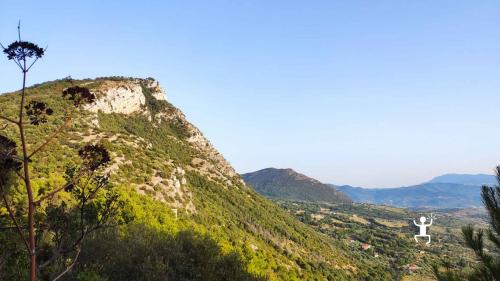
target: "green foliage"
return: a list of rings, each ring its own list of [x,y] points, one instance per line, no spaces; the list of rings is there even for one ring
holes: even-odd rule
[[[334,187],[323,183],[296,172],[291,169],[282,169],[269,168],[241,175],[246,183],[253,187],[259,193],[270,198],[316,202],[343,203],[350,203],[351,201],[345,194],[339,191]]]
[[[83,242],[88,235],[99,229],[127,222],[132,218],[123,214],[122,210],[124,203],[110,185],[104,170],[111,159],[108,151],[101,145],[86,145],[79,150],[80,162],[67,163],[66,182],[63,186],[50,185],[56,181],[45,181],[47,186],[42,187],[37,184],[44,179],[44,175],[31,168],[38,165],[35,159],[52,140],[60,135],[70,119],[67,115],[64,124],[57,126],[56,133],[48,134],[43,125],[49,122],[50,116],[54,115],[54,110],[45,102],[36,100],[37,96],[22,88],[19,113],[21,117],[15,123],[14,118],[3,114],[16,114],[15,110],[9,111],[10,107],[6,106],[1,119],[8,122],[2,128],[7,136],[0,135],[1,172],[0,177],[0,196],[2,200],[0,207],[0,221],[4,231],[16,230],[0,255],[0,265],[18,264],[17,271],[7,270],[0,272],[0,279],[11,279],[31,271],[30,280],[35,280],[37,275],[44,280],[52,280],[60,274],[64,274],[74,266],[80,253]],[[88,89],[81,87],[71,87],[63,91],[62,97],[69,95],[75,107],[94,101],[95,97]],[[11,53],[24,61],[23,78],[24,83],[28,69],[25,65],[25,57],[41,57],[43,50],[26,50],[33,46],[20,44]],[[23,148],[21,156],[17,155],[17,144],[8,137],[16,136]],[[70,106],[63,101],[55,106],[74,113]],[[22,258],[30,259],[30,271],[24,269]],[[19,93],[15,93],[14,108],[19,100]],[[13,171],[18,175],[19,181],[12,180]],[[31,138],[31,132],[36,132],[39,138]],[[13,129],[7,128],[12,122],[16,125]],[[26,102],[28,94],[31,101]],[[18,171],[23,169],[23,175]],[[25,121],[28,116],[29,124]],[[24,251],[24,255],[17,254]]]
[[[182,164],[189,164],[195,152],[188,146],[179,141],[178,136],[178,132],[172,126],[165,122],[156,126],[144,116],[136,116],[132,118],[123,114],[118,114],[114,113],[110,114],[99,113],[98,116],[100,125],[103,131],[115,133],[128,134],[150,141],[153,147],[155,154],[159,153]],[[148,164],[146,158],[144,163]]]
[[[269,201],[257,195],[253,191],[246,188],[223,191],[224,185],[206,179],[198,174],[187,172],[188,181],[194,188],[196,203],[201,209],[198,218],[199,222],[208,226],[209,233],[213,233],[217,239],[238,242],[232,247],[239,249],[249,247],[240,242],[242,236],[248,236],[248,233],[264,239],[265,243],[260,243],[251,239],[261,250],[256,253],[249,249],[241,253],[251,258],[250,268],[257,272],[263,272],[276,271],[281,273],[274,278],[281,280],[313,280],[322,276],[330,276],[337,278],[336,280],[348,280],[348,275],[344,272],[326,264],[320,263],[321,259],[336,260],[340,264],[348,264],[349,262],[346,258],[338,254],[338,243],[325,237],[316,236],[314,232],[300,224],[296,223],[293,219]],[[298,264],[299,259],[296,254],[300,249],[308,249],[312,253],[311,257],[303,253],[303,257],[307,262],[310,268],[300,268]],[[294,262],[287,272],[280,264],[289,264],[289,260]],[[321,255],[320,259],[315,259],[312,255]],[[287,246],[283,245],[283,241],[289,241]],[[215,213],[219,215],[202,215]]]
[[[146,107],[155,115],[166,109],[167,106],[169,106],[168,102],[163,100],[158,100],[154,98],[149,88],[143,85],[141,85],[142,91],[145,97],[146,103]]]
[[[440,269],[437,265],[433,265],[433,272],[438,281],[462,281],[467,279],[467,278],[464,273],[453,269],[448,266],[450,265],[446,265],[444,269]]]
[[[12,175],[15,171],[19,171],[21,168],[21,163],[18,159],[14,158],[17,154],[17,146],[15,142],[9,138],[1,135],[0,136],[0,187],[7,186],[10,179]]]
[[[108,280],[102,277],[98,274],[92,271],[88,270],[80,270],[76,275],[75,281],[106,281]]]
[[[366,204],[340,204],[312,203],[280,200],[276,202],[303,222],[310,225],[319,232],[326,234],[342,242],[340,246],[354,261],[359,270],[356,274],[363,280],[402,280],[404,276],[409,275],[423,278],[430,278],[433,274],[433,269],[430,265],[438,262],[442,256],[449,256],[459,252],[462,256],[450,260],[449,267],[465,266],[473,262],[473,253],[461,245],[458,233],[461,225],[469,221],[444,212],[436,212],[439,216],[439,225],[453,230],[448,232],[432,232],[434,242],[428,246],[423,246],[414,242],[412,234],[417,231],[409,218],[419,217],[419,214],[404,209]],[[415,267],[411,274],[408,272],[411,265]],[[371,247],[367,249],[361,247],[366,244]]]
[[[261,276],[270,280],[355,280],[355,261],[346,256],[337,240],[317,233],[301,223],[274,204],[239,182],[239,177],[225,181],[212,177],[221,171],[205,171],[191,163],[196,158],[213,163],[213,155],[204,152],[188,141],[190,126],[179,111],[167,102],[153,101],[146,106],[149,111],[159,110],[150,122],[146,114],[110,114],[98,113],[99,128],[90,126],[91,113],[80,111],[75,112],[72,124],[64,135],[38,154],[32,168],[37,179],[34,183],[35,194],[40,197],[68,181],[63,176],[68,166],[79,166],[86,163],[74,152],[81,147],[82,138],[98,137],[93,140],[106,148],[113,159],[124,159],[119,162],[111,162],[116,166],[110,178],[111,194],[117,194],[121,202],[119,218],[134,218],[134,227],[144,229],[146,238],[141,237],[126,226],[108,230],[101,241],[98,234],[91,233],[80,254],[86,261],[78,264],[71,274],[71,280],[78,278],[113,280],[109,272],[113,270],[110,256],[117,256],[117,260],[134,267],[134,259],[126,260],[127,256],[135,256],[123,245],[143,245],[152,237],[163,237],[167,241],[163,244],[158,241],[152,244],[163,250],[157,254],[136,255],[141,265],[142,279],[150,272],[157,274],[185,276],[186,280],[198,280],[198,275],[188,275],[188,271],[218,278],[225,274],[241,280],[262,280]],[[66,79],[44,83],[28,89],[28,97],[45,103],[55,111],[43,126],[31,126],[26,130],[30,138],[29,147],[36,147],[40,139],[57,129],[64,120],[64,110],[69,103],[59,95],[66,88],[84,85],[96,92],[106,80],[128,81],[129,78],[116,77],[111,79],[104,78],[96,80],[74,80]],[[145,195],[138,194],[139,186],[147,184],[152,187],[151,178],[157,174],[166,180],[178,167],[184,168],[187,183],[182,187],[183,192],[192,191],[192,200],[196,209],[194,213],[190,213],[179,206],[177,218],[169,205],[175,198],[185,204],[180,195],[165,198],[165,202],[154,199],[164,191],[160,186],[148,189]],[[53,199],[55,204],[66,202],[65,212],[74,214],[79,197],[71,187]],[[0,95],[0,107],[8,115],[15,115],[17,94]],[[108,245],[107,255],[96,255],[94,260],[90,261],[91,253],[85,250],[87,245]],[[106,197],[104,193],[95,203],[100,205],[89,205],[87,211],[95,217],[101,216],[94,209],[105,207]],[[177,252],[177,258],[186,260],[186,267],[165,262],[170,251]],[[13,136],[17,133],[10,126],[4,131],[7,136]],[[20,206],[25,198],[21,193],[14,201]],[[186,253],[173,242],[185,244]],[[45,236],[44,243],[54,243],[49,236]],[[134,235],[146,240],[146,242],[134,241]],[[56,263],[53,269],[46,269],[51,274],[60,265]],[[45,209],[40,209],[39,216],[47,216]],[[163,114],[173,118],[160,120]],[[0,276],[5,280],[19,278]],[[22,184],[13,189],[22,191]],[[211,272],[203,271],[208,264]],[[16,264],[17,270],[26,264]],[[200,262],[207,257],[207,264]],[[196,257],[191,264],[191,257]]]
[[[96,273],[109,281],[132,280],[169,280],[184,281],[193,280],[222,281],[226,280],[243,281],[267,280],[248,273],[243,260],[235,253],[223,253],[216,242],[206,235],[201,235],[191,231],[181,231],[174,235],[151,229],[136,224],[120,231],[113,229],[99,235],[95,235],[87,242],[86,249],[81,258],[80,266],[84,268],[93,268]],[[106,258],[113,255],[112,259]]]
[[[498,185],[494,187],[488,186],[483,186],[481,194],[483,202],[489,216],[490,228],[485,232],[483,229],[475,229],[473,225],[468,225],[462,228],[462,233],[467,246],[473,250],[479,263],[472,272],[456,270],[447,270],[443,273],[435,269],[435,276],[441,281],[455,281],[458,276],[463,278],[459,280],[480,280],[489,281],[500,280],[500,261],[499,257],[500,253],[500,166],[497,166],[496,173]],[[486,249],[487,242],[492,248]],[[486,232],[489,241],[484,238]]]
[[[4,226],[10,225],[9,220],[6,216],[0,209],[0,276],[0,280],[26,280],[28,275],[27,274],[28,263],[27,262],[24,245],[22,243],[17,237],[17,233],[15,229],[11,228],[5,229]]]

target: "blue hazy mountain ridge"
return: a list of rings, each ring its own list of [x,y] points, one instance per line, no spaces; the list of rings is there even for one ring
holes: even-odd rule
[[[480,174],[476,175],[462,174],[447,174],[433,178],[428,182],[412,186],[392,188],[365,188],[349,186],[350,185],[338,186],[332,185],[349,196],[355,202],[392,205],[398,207],[419,208],[468,208],[481,207],[480,187],[483,185],[495,185],[496,181],[493,175]]]
[[[308,201],[315,202],[345,202],[349,198],[354,202],[389,205],[407,208],[433,208],[438,209],[461,208],[475,208],[483,206],[480,195],[480,189],[482,185],[496,185],[496,179],[493,175],[481,174],[474,175],[468,174],[447,174],[436,177],[427,182],[416,185],[392,188],[366,188],[343,185],[324,184],[314,179],[289,169],[282,169],[269,168],[242,175],[244,181],[259,193],[270,198]]]
[[[429,183],[452,183],[468,185],[480,185],[478,186],[487,185],[494,185],[497,183],[495,175],[481,174],[472,175],[470,174],[446,174],[441,176],[436,177],[429,181]]]
[[[278,199],[284,199],[304,201],[315,202],[346,203],[352,202],[344,193],[339,191],[333,186],[326,184],[297,172],[291,169],[285,169],[267,168],[261,170],[240,175],[248,185],[253,187],[257,192],[267,197]]]
[[[425,183],[418,185],[405,187],[393,188],[370,189],[348,186],[337,186],[337,189],[345,193],[355,202],[391,205],[399,207],[420,208],[472,208],[482,206],[480,195],[480,186],[468,185],[449,183]]]

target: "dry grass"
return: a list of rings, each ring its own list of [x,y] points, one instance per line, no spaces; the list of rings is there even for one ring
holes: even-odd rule
[[[413,275],[406,275],[408,276],[404,276],[402,280],[405,281],[436,281],[436,279],[432,277],[427,276]]]
[[[389,220],[380,218],[376,218],[375,221],[378,223],[388,227],[396,228],[400,228],[406,226],[407,226],[407,222],[399,220]]]
[[[351,216],[350,215],[350,220],[357,223],[363,224],[365,225],[369,223],[368,220],[367,220],[362,217],[359,216],[355,214]]]
[[[325,215],[317,213],[315,214],[311,214],[311,218],[314,220],[318,221],[323,219],[325,216]]]

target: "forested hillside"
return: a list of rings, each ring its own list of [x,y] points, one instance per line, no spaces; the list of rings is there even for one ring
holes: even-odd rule
[[[54,110],[54,115],[48,117],[48,123],[41,126],[26,126],[29,150],[64,122],[63,116],[67,103],[61,96],[62,90],[75,85],[89,88],[97,97],[96,102],[75,114],[68,129],[31,161],[35,196],[39,197],[63,183],[66,168],[80,161],[75,151],[86,144],[100,144],[110,152],[111,162],[107,169],[111,183],[122,200],[124,212],[131,222],[96,232],[86,240],[78,263],[66,279],[75,280],[125,280],[125,275],[135,280],[288,280],[350,280],[357,278],[359,265],[343,251],[335,239],[315,232],[245,185],[241,178],[195,127],[188,122],[180,111],[165,100],[165,93],[154,79],[116,78],[77,80],[65,79],[28,87],[26,99],[43,101]],[[0,280],[23,280],[26,266],[22,243],[10,227],[3,227],[0,236]],[[0,95],[0,108],[3,115],[14,116],[20,96],[17,92]],[[9,197],[21,215],[26,194],[20,182],[9,190]],[[69,207],[72,203],[65,191],[51,199],[49,204],[62,201]],[[0,221],[2,226],[11,225],[4,205],[0,205]],[[3,126],[2,136],[15,138],[17,132],[13,126]],[[47,276],[65,264],[46,267],[40,276]],[[37,216],[47,216],[47,204],[37,208]]]
[[[351,199],[342,192],[341,192],[334,187],[320,182],[314,179],[290,169],[284,169],[268,168],[253,172],[244,174],[243,173],[242,177],[246,183],[254,188],[258,193],[271,198],[298,200],[317,202],[344,203],[350,203]]]

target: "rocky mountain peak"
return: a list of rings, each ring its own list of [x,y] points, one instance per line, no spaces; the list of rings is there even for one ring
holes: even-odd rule
[[[96,103],[88,106],[86,109],[91,112],[116,113],[129,114],[139,112],[143,112],[147,101],[148,95],[157,100],[165,100],[166,93],[157,81],[152,78],[141,79],[139,78],[135,78],[131,79],[105,79],[100,86],[93,91],[97,97]]]
[[[164,140],[175,142],[196,152],[189,163],[168,163],[169,175],[154,167],[151,174],[147,175],[147,182],[136,185],[138,193],[149,194],[156,199],[166,203],[175,209],[186,209],[187,212],[192,213],[196,211],[185,175],[186,171],[195,171],[212,180],[223,183],[227,188],[244,184],[244,183],[232,167],[204,136],[199,129],[189,122],[183,113],[165,99],[165,92],[158,82],[152,78],[141,79],[137,78],[102,78],[85,83],[96,96],[96,103],[87,106],[86,110],[92,113],[87,119],[87,123],[92,125],[85,134],[84,141],[93,142],[98,142],[106,137],[106,124],[101,123],[105,115],[117,115],[111,118],[125,118],[129,120],[148,120],[144,127],[152,126],[155,130],[160,132],[166,130],[175,132],[176,137],[171,136],[169,140]],[[128,134],[119,134],[113,135],[112,142],[130,142],[125,139],[132,137],[134,145],[138,147],[142,146],[147,150],[156,149],[155,144],[147,140],[146,136],[136,136],[132,133]],[[123,165],[137,161],[124,155],[117,154],[112,172],[117,172]]]

